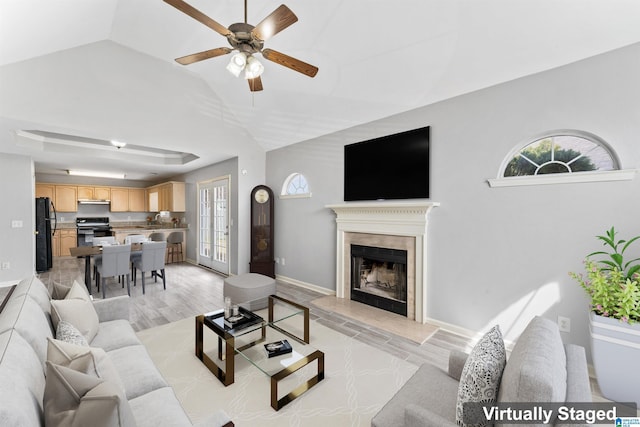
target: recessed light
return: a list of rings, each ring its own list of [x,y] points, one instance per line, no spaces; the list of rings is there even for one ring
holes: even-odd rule
[[[115,146],[115,147],[119,149],[127,145],[125,142],[123,142],[115,140],[110,140],[111,144]]]

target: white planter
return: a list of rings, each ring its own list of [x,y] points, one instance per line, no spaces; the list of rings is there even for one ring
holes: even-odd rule
[[[599,316],[591,312],[590,319],[591,345],[593,364],[596,373],[597,381],[603,396],[610,400],[618,402],[636,402],[640,407],[640,370],[637,365],[640,360],[640,323],[629,325],[616,319]]]

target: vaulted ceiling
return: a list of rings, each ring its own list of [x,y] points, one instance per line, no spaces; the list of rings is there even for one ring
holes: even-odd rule
[[[267,41],[266,46],[320,67],[314,79],[259,57],[264,65],[263,91],[251,93],[245,80],[233,76],[225,69],[230,56],[217,57],[187,66],[176,64],[174,58],[213,48],[228,46],[227,39],[161,0],[5,0],[0,3],[0,152],[32,155],[39,173],[60,173],[73,167],[124,172],[129,179],[152,180],[190,170],[235,156],[240,150],[269,150],[313,138],[579,60],[640,41],[640,2],[633,0],[290,0],[285,3],[297,16],[299,21]],[[186,0],[190,4],[225,26],[244,20],[243,0]],[[257,24],[281,4],[271,0],[248,0],[248,23]],[[130,145],[120,150],[101,144],[111,139],[125,140]]]

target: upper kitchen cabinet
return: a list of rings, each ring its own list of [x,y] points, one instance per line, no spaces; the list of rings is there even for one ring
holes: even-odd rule
[[[185,212],[186,208],[185,193],[185,182],[174,182],[170,182],[151,187],[147,189],[149,212],[169,211],[174,212]]]
[[[145,197],[145,189],[141,188],[111,188],[111,201],[110,210],[113,212],[146,212]]]
[[[55,198],[55,184],[50,184],[36,183],[35,188],[35,197],[46,197],[56,203]]]
[[[78,189],[77,186],[55,185],[55,207],[58,212],[77,212]]]
[[[79,186],[78,187],[78,195],[77,193],[78,200],[110,200],[111,196],[111,187]]]

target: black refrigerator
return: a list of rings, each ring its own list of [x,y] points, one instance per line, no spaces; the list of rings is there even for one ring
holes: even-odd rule
[[[35,198],[35,221],[36,233],[35,237],[36,243],[36,272],[43,272],[52,268],[52,237],[56,230],[56,214],[54,205],[49,198],[43,197]]]

